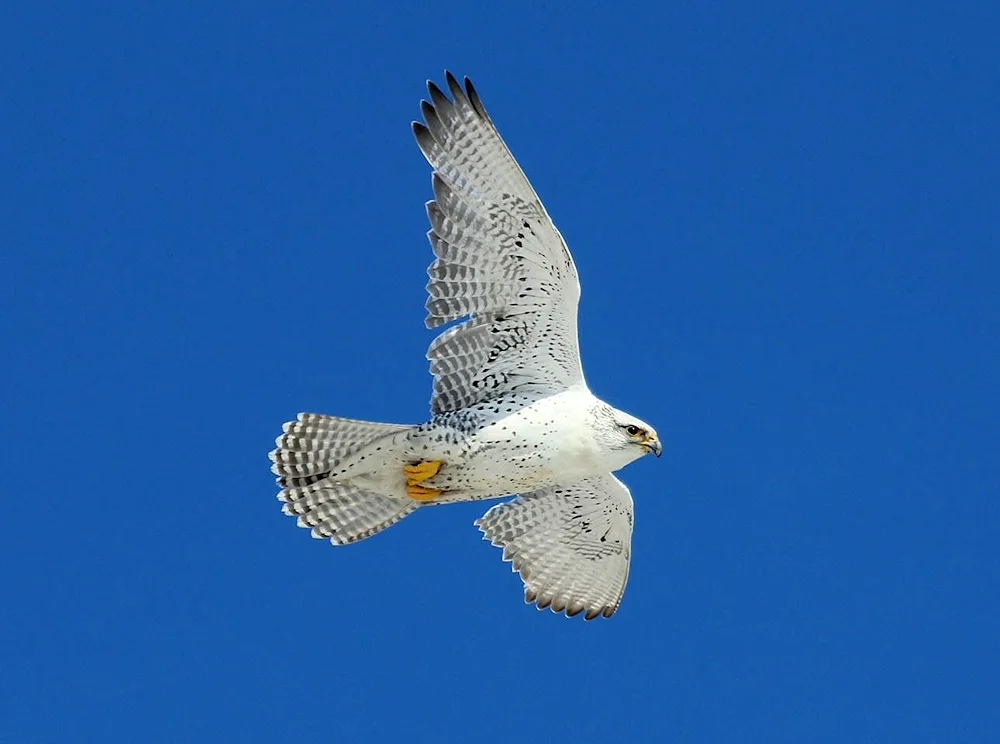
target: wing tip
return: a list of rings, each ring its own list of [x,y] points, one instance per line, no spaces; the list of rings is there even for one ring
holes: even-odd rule
[[[467,104],[478,116],[487,121],[491,121],[479,94],[469,76],[463,76],[462,84],[450,70],[445,69],[444,73],[446,85],[455,105]],[[426,80],[426,86],[433,103],[436,106],[451,105],[451,101],[434,80]]]
[[[600,617],[609,618],[613,616],[618,609],[617,605],[606,605],[590,607],[578,600],[559,600],[554,596],[540,596],[537,590],[526,587],[524,591],[524,603],[530,605],[534,605],[537,610],[541,611],[548,609],[555,614],[561,614],[569,618],[573,618],[583,613],[584,621],[591,621]]]
[[[447,86],[457,102],[460,97],[464,97],[464,92],[453,73],[449,69],[444,71]]]
[[[466,91],[466,96],[473,108],[480,117],[487,121],[492,123],[483,103],[472,81],[469,77],[465,77],[464,80]]]
[[[431,163],[431,154],[436,146],[436,142],[429,128],[423,122],[413,121],[411,127],[416,141],[421,152],[426,160]]]
[[[437,113],[432,103],[422,99],[420,103],[421,114],[427,123],[427,128],[430,129],[434,120],[438,119]]]
[[[451,103],[447,97],[436,83],[432,81],[428,81],[427,86],[431,101],[431,102],[436,109],[443,109],[451,105]]]

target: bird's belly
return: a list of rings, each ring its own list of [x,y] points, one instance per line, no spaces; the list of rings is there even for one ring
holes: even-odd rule
[[[542,437],[527,437],[502,441],[490,440],[487,435],[462,462],[444,465],[432,484],[457,500],[486,498],[516,493],[524,493],[561,483],[569,483],[602,470],[587,443],[575,441],[571,438],[559,437],[556,432],[551,432]]]

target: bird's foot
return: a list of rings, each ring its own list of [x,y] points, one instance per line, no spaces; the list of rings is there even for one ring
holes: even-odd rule
[[[432,500],[441,494],[442,490],[421,486],[420,484],[435,476],[443,465],[442,461],[432,460],[403,466],[403,470],[407,479],[406,490],[408,496],[413,499],[423,501]]]
[[[403,469],[406,476],[408,485],[417,485],[429,479],[437,474],[444,463],[438,460],[431,460],[408,465],[404,465]]]
[[[426,501],[433,500],[443,492],[438,489],[424,487],[409,482],[406,487],[406,493],[410,498],[421,501]]]

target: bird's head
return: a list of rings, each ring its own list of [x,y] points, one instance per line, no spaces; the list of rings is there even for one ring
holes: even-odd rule
[[[610,448],[623,456],[627,457],[626,463],[652,452],[658,457],[662,454],[661,442],[656,432],[650,425],[639,419],[609,406],[608,414],[604,419],[604,428],[608,435],[606,442]]]

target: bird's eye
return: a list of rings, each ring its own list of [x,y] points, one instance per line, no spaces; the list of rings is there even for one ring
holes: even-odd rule
[[[629,435],[634,437],[639,435],[642,431],[640,428],[634,425],[629,425],[626,427],[626,431]]]

